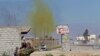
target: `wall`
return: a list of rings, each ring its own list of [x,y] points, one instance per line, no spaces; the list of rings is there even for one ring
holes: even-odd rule
[[[59,44],[59,40],[57,39],[52,40],[48,39],[44,39],[40,40],[38,39],[34,39],[29,41],[28,39],[27,42],[31,42],[31,44],[32,46],[37,48],[40,44],[41,41],[42,43],[42,41],[46,44],[48,48],[54,48],[60,46]]]
[[[2,53],[7,52],[7,53],[12,55],[12,53],[13,53],[15,48],[18,47],[22,46],[21,45],[20,33],[18,32],[17,28],[11,27],[1,27],[0,30],[0,56],[1,56]]]

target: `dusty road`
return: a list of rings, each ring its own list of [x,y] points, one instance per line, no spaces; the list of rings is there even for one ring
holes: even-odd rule
[[[89,46],[71,46],[72,51],[68,51],[64,52],[60,49],[56,49],[49,51],[37,51],[31,54],[30,56],[44,56],[49,53],[53,54],[54,56],[58,56],[62,54],[65,54],[67,56],[94,56],[92,55],[97,56],[97,55],[100,56],[100,49],[95,49]]]

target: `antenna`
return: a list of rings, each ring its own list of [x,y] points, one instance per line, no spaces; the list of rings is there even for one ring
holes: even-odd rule
[[[2,13],[3,11],[3,17],[5,20],[5,21],[6,26],[10,26],[8,27],[13,26],[17,26],[17,23],[15,13],[11,13],[8,9],[4,8],[3,9]]]

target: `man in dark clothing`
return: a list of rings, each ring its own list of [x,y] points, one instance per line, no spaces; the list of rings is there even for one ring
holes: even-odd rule
[[[14,56],[18,56],[18,47],[16,47],[14,54]]]

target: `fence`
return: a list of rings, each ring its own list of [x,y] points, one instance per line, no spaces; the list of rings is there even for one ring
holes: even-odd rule
[[[32,39],[27,41],[30,42],[32,47],[38,48],[36,47],[40,46],[40,43],[43,42],[47,47],[48,48],[56,48],[60,46],[59,43],[59,39]]]

